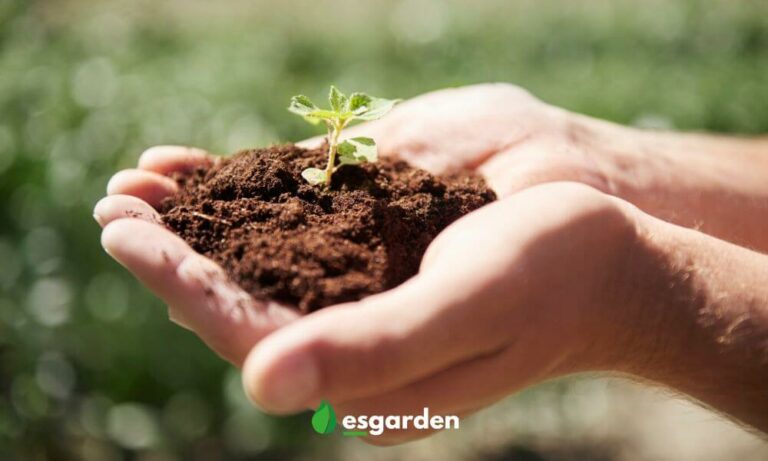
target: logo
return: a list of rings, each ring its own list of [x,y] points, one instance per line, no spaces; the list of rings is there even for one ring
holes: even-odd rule
[[[319,434],[327,435],[333,432],[336,426],[336,415],[331,405],[327,401],[323,400],[318,408],[313,415],[311,420],[313,429]]]
[[[408,429],[427,430],[459,429],[460,422],[457,415],[430,415],[429,408],[424,407],[421,415],[347,415],[341,420],[342,435],[348,437],[369,436],[379,436],[386,430],[404,430]],[[337,426],[336,414],[329,402],[323,400],[312,416],[311,423],[315,432],[322,435],[327,435],[333,433]]]

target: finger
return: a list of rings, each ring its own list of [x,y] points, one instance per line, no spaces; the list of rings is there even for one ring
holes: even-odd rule
[[[471,359],[438,372],[397,389],[373,396],[337,404],[334,408],[341,414],[368,415],[382,414],[403,415],[420,414],[426,406],[432,414],[456,414],[498,400],[509,393],[510,385],[507,372],[501,368],[505,361],[504,352],[500,351],[479,358]]]
[[[498,320],[500,313],[492,307],[479,311],[465,308],[462,304],[464,292],[458,297],[445,288],[442,280],[421,275],[392,290],[356,303],[329,308],[309,316],[268,338],[250,353],[244,371],[244,383],[249,396],[263,408],[276,413],[290,413],[304,408],[321,399],[337,402],[385,392],[426,376],[453,363],[498,348],[504,339]]]
[[[273,330],[297,317],[298,313],[285,307],[256,301],[228,280],[222,269],[211,261],[196,253],[180,238],[164,228],[136,219],[114,220],[103,229],[102,244],[107,252],[168,304],[172,319],[196,332],[205,342],[221,355],[237,365],[241,364],[250,348],[260,339]]]
[[[565,368],[562,361],[552,361],[550,354],[543,353],[547,348],[536,344],[534,337],[530,341],[518,341],[494,353],[464,362],[396,390],[372,397],[348,402],[333,406],[339,415],[421,415],[426,407],[431,415],[457,416],[461,419],[524,388],[552,377],[573,371]],[[406,430],[387,431],[381,436],[366,437],[367,442],[379,445],[397,444],[425,437],[437,431],[411,427]]]
[[[162,199],[176,192],[178,188],[176,182],[169,178],[158,173],[135,169],[126,169],[118,172],[111,178],[107,186],[107,191],[108,195],[131,195],[140,198],[154,208],[158,207]]]
[[[460,363],[395,390],[367,398],[346,402],[335,406],[339,411],[354,414],[420,414],[426,406],[433,414],[457,414],[476,408],[488,405],[528,386],[557,375],[569,372],[563,367],[564,360],[553,360],[548,348],[544,347],[539,348],[534,337],[529,341],[518,341],[496,352]]]
[[[157,224],[161,223],[161,218],[157,211],[144,201],[136,197],[128,195],[113,195],[102,198],[95,206],[93,212],[94,217],[101,227],[105,226],[116,219],[129,218],[134,218]]]
[[[311,138],[310,138],[297,142],[296,145],[303,148],[308,149],[315,149],[320,147],[323,143],[325,139],[325,136],[316,136]]]
[[[164,175],[168,175],[175,172],[186,172],[191,171],[198,167],[203,167],[211,165],[215,158],[203,150],[191,147],[179,146],[155,146],[149,148],[141,154],[138,163],[138,168],[142,170],[152,171]]]
[[[266,300],[260,301],[256,300],[230,280],[222,268],[205,257],[196,254],[185,259],[179,266],[177,272],[180,282],[180,289],[184,291],[187,301],[172,308],[177,318],[181,319],[211,347],[237,366],[241,366],[249,352],[257,342],[270,333],[300,317],[299,311],[273,301]]]
[[[502,198],[536,185],[554,182],[569,181],[582,183],[603,191],[609,190],[609,186],[606,177],[600,174],[598,168],[585,168],[585,164],[589,164],[590,160],[580,151],[569,147],[561,143],[545,140],[535,140],[518,144],[508,150],[498,153],[479,166],[478,170],[480,174],[484,176],[492,189]]]

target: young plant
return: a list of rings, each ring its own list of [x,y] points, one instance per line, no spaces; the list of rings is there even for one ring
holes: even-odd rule
[[[378,119],[387,113],[398,101],[372,97],[363,93],[353,93],[349,96],[345,95],[334,86],[330,87],[329,97],[330,109],[320,109],[310,99],[303,95],[299,95],[292,97],[288,111],[303,116],[305,120],[313,124],[324,122],[327,128],[327,164],[325,169],[313,168],[307,168],[302,173],[302,177],[312,185],[324,184],[330,188],[332,174],[341,166],[348,164],[358,164],[366,162],[375,162],[377,158],[377,148],[373,139],[368,137],[356,137],[339,142],[341,131],[351,122],[355,120],[368,121]],[[339,165],[335,164],[338,155]]]

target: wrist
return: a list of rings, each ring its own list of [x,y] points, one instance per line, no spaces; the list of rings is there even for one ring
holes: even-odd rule
[[[659,383],[694,397],[757,427],[764,427],[768,402],[765,398],[765,383],[768,378],[768,348],[764,339],[768,336],[768,288],[766,284],[768,256],[717,239],[697,231],[673,225],[638,212],[638,239],[625,270],[630,288],[625,294],[632,315],[626,319],[632,324],[630,339],[609,369]]]
[[[655,215],[663,203],[661,198],[674,188],[679,171],[686,172],[684,162],[676,155],[672,140],[660,137],[656,133],[572,113],[571,126],[584,135],[579,137],[579,146],[587,152],[604,178],[607,186],[606,192],[631,203]]]
[[[670,347],[672,340],[684,345],[689,340],[683,337],[690,331],[686,328],[679,328],[682,323],[679,317],[690,308],[698,299],[684,258],[680,259],[675,249],[679,242],[672,231],[678,227],[655,218],[634,207],[628,207],[635,226],[635,236],[617,272],[616,295],[613,301],[622,314],[609,328],[610,348],[614,353],[603,363],[604,369],[652,379],[653,371],[665,368],[670,361],[669,353],[675,349]]]
[[[596,244],[585,252],[587,265],[580,265],[576,279],[581,287],[587,287],[587,295],[583,298],[572,294],[567,297],[572,301],[571,305],[565,306],[567,311],[576,313],[580,320],[576,324],[574,342],[568,346],[571,358],[564,363],[564,372],[618,370],[626,367],[627,351],[641,352],[641,348],[648,351],[642,355],[651,355],[655,341],[649,341],[648,331],[654,331],[655,322],[650,312],[643,312],[642,302],[637,299],[638,271],[649,272],[656,266],[655,253],[648,251],[647,233],[644,213],[628,202],[606,194],[600,194],[604,201],[604,209],[592,230]],[[584,238],[577,233],[572,232],[570,245]],[[570,337],[568,333],[562,332],[563,337]]]
[[[768,249],[768,240],[764,231],[768,218],[764,211],[768,198],[768,138],[753,139],[725,137],[701,134],[685,134],[642,130],[578,116],[579,122],[588,126],[590,135],[584,137],[583,147],[588,151],[606,180],[607,192],[630,202],[652,215],[678,225],[697,228],[708,234],[745,246],[764,250]]]
[[[593,289],[593,310],[589,326],[580,340],[588,346],[582,355],[581,370],[618,372],[658,380],[660,371],[669,368],[674,363],[685,363],[685,358],[672,356],[678,353],[686,354],[686,346],[695,340],[688,334],[694,330],[691,312],[696,310],[701,300],[700,288],[692,277],[689,257],[679,250],[686,244],[680,233],[698,233],[654,218],[628,202],[613,198],[626,221],[626,231],[620,236],[620,244],[613,245],[610,251],[612,257],[602,260],[602,279]]]
[[[766,256],[731,244],[694,230],[668,223],[635,209],[636,239],[627,254],[621,269],[622,277],[620,298],[624,301],[625,316],[614,327],[614,336],[624,332],[625,341],[620,344],[620,359],[613,363],[612,369],[682,388],[681,380],[689,380],[702,370],[733,354],[721,367],[720,371],[748,356],[747,350],[737,351],[738,343],[728,337],[741,327],[744,319],[754,319],[768,315],[765,311],[746,312],[745,307],[758,306],[768,293],[762,279],[766,273]],[[740,284],[733,285],[734,273],[747,272],[739,277]],[[744,286],[761,286],[745,292]]]

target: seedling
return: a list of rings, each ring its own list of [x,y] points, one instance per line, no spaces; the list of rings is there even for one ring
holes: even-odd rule
[[[288,111],[303,116],[305,120],[313,124],[324,122],[327,128],[327,164],[325,169],[313,168],[307,168],[302,173],[302,177],[312,185],[325,184],[326,188],[330,186],[332,174],[340,167],[344,165],[351,165],[377,161],[377,149],[374,139],[367,137],[355,137],[339,142],[341,131],[351,122],[357,120],[368,121],[378,119],[387,113],[398,101],[372,97],[363,93],[356,93],[346,96],[334,86],[330,87],[329,97],[330,109],[320,109],[307,97],[303,95],[292,96]],[[339,165],[335,164],[338,155]]]

